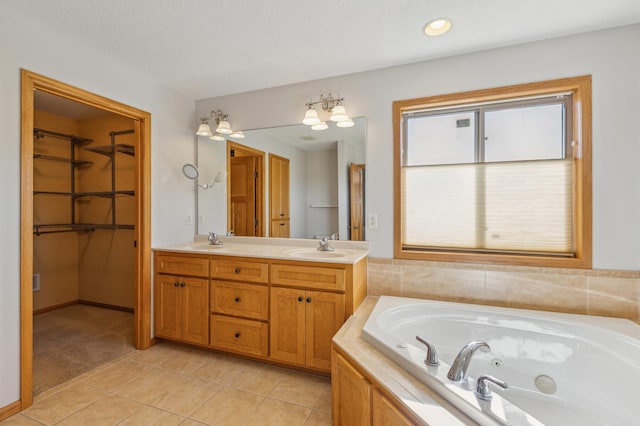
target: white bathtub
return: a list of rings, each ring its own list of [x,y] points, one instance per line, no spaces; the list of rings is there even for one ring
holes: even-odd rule
[[[382,296],[378,301],[363,329],[363,338],[481,425],[505,424],[514,425],[613,425],[640,425],[640,326],[631,321],[620,319],[555,313]],[[451,382],[445,375],[462,346],[474,340],[483,340],[492,347],[489,353],[475,352],[469,368],[469,382],[465,385]],[[491,385],[493,397],[490,402],[477,399],[473,392],[476,378],[485,373],[508,382],[509,388],[504,392]],[[426,348],[414,338],[418,334],[436,347],[440,360],[439,367],[425,367],[424,361]],[[546,378],[537,388],[536,377],[547,376],[553,380],[555,387]]]

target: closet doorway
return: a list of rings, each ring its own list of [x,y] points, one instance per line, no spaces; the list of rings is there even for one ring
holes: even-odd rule
[[[34,390],[34,314],[83,302],[97,307],[78,308],[69,312],[66,316],[99,317],[98,322],[112,323],[115,317],[132,322],[133,338],[128,340],[136,349],[146,349],[151,345],[150,324],[151,291],[150,286],[150,114],[32,72],[22,69],[21,80],[21,267],[21,410],[32,405]],[[75,120],[67,109],[74,106],[90,111],[94,117]],[[102,315],[101,308],[115,308],[134,313],[121,316]],[[34,291],[38,286],[37,272],[46,271],[47,279],[43,275],[41,292],[34,307]],[[66,266],[80,265],[84,261],[84,265],[71,273]],[[82,278],[89,284],[80,290],[78,283]],[[125,276],[117,291],[119,276]]]

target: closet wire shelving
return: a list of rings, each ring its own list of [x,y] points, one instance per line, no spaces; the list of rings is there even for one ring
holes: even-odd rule
[[[135,196],[134,190],[116,190],[116,154],[135,155],[135,149],[133,145],[116,143],[116,138],[121,135],[132,134],[134,130],[113,131],[109,133],[111,140],[110,145],[90,147],[85,147],[84,150],[107,156],[111,158],[110,164],[111,168],[111,191],[75,192],[76,168],[93,165],[92,161],[76,160],[76,147],[93,142],[94,140],[73,135],[56,132],[40,128],[34,128],[34,140],[40,140],[48,136],[51,137],[70,140],[70,154],[68,158],[38,153],[34,153],[34,159],[61,162],[70,164],[70,191],[33,191],[34,195],[70,196],[70,213],[71,219],[69,223],[55,224],[34,224],[34,235],[38,236],[46,234],[73,232],[92,232],[98,229],[134,229],[134,225],[124,224],[118,224],[116,220],[116,197],[120,195]],[[76,200],[84,197],[102,197],[111,199],[111,224],[80,223],[76,223]]]

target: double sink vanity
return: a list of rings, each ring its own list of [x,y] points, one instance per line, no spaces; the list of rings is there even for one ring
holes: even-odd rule
[[[222,237],[223,245],[210,245],[206,238],[198,236],[194,242],[154,249],[155,280],[154,285],[155,335],[161,338],[205,347],[329,374],[331,367],[331,339],[366,296],[368,243],[344,241],[329,241],[333,251],[317,251],[318,241],[314,240],[244,237]]]

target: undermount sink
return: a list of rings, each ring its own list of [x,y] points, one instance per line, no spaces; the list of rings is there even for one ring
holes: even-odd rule
[[[344,257],[347,253],[332,251],[320,251],[316,249],[292,249],[285,252],[292,257],[317,259],[318,258],[339,258]]]

